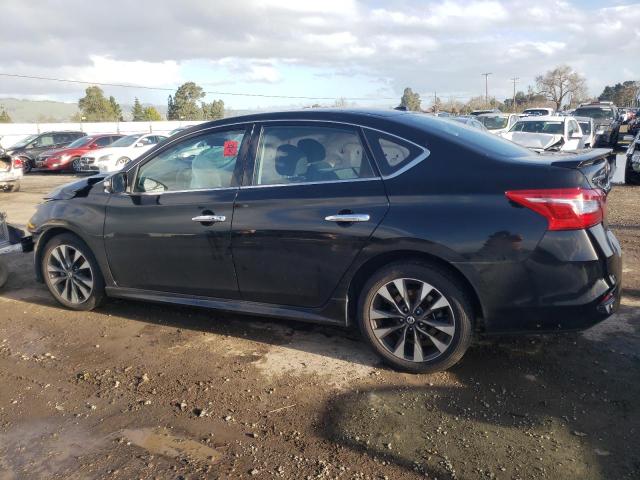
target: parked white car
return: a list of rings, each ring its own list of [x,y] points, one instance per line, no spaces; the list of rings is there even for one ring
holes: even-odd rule
[[[501,136],[518,144],[536,151],[575,151],[585,148],[584,135],[580,126],[574,117],[566,116],[532,116],[522,118],[506,133],[502,134]]]
[[[485,114],[477,115],[476,119],[484,125],[489,131],[491,133],[499,135],[500,134],[505,133],[519,120],[519,116],[517,114],[499,113],[489,113]]]
[[[555,110],[552,108],[541,107],[532,108],[525,109],[519,117],[534,116],[550,116],[555,114]]]
[[[80,159],[80,171],[86,171],[104,173],[111,173],[119,170],[130,161],[138,157],[166,138],[165,136],[154,134],[133,134],[121,138],[113,143],[108,147],[87,154]]]
[[[589,117],[574,117],[580,126],[583,133],[584,139],[584,148],[594,148],[596,141],[596,131],[595,124],[593,118]]]
[[[21,159],[12,157],[12,156],[6,154],[4,150],[0,148],[0,191],[18,192],[20,188],[20,181],[23,176],[23,164]]]

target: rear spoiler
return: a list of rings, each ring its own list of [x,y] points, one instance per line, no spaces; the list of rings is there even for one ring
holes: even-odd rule
[[[616,167],[616,156],[611,149],[595,149],[585,150],[575,154],[569,154],[565,157],[551,162],[551,165],[557,167],[580,170],[594,187],[600,188],[607,193],[611,190],[611,181],[614,175]]]
[[[615,155],[612,149],[600,148],[592,149],[584,150],[579,153],[573,154],[567,154],[567,157],[562,159],[551,162],[551,165],[559,167],[578,169],[598,164],[607,161],[615,166]]]

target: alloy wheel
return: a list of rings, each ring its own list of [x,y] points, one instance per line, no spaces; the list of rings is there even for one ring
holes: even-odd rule
[[[423,281],[409,278],[399,278],[387,283],[378,289],[369,307],[369,320],[373,332],[378,342],[393,355],[405,361],[422,362],[434,360],[444,354],[452,343],[456,330],[456,322],[453,310],[449,301],[438,289]]]
[[[65,301],[74,304],[80,304],[86,301],[90,297],[93,290],[94,275],[89,262],[83,253],[73,246],[63,244],[52,249],[47,260],[46,269],[50,286],[55,294]]]
[[[80,172],[81,170],[81,165],[80,160],[81,159],[77,158],[73,160],[72,164],[72,168],[74,172]]]

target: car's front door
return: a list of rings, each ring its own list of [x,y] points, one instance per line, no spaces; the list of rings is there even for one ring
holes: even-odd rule
[[[241,295],[244,300],[267,303],[308,307],[318,307],[326,303],[340,280],[387,211],[388,202],[383,183],[366,150],[359,128],[340,124],[276,122],[264,124],[252,147],[254,162],[247,171],[236,202],[232,232],[232,246]]]
[[[243,163],[241,159],[247,152],[249,141],[249,127],[236,126],[222,130],[217,129],[194,135],[170,145],[128,172],[132,184],[126,193],[112,195],[107,206],[104,234],[106,250],[111,271],[118,287],[122,287],[209,297],[238,298],[238,290],[230,247],[230,232],[233,214],[233,206],[237,192]],[[196,144],[202,148],[193,149]]]

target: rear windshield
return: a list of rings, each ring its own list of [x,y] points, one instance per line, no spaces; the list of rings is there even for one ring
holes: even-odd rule
[[[575,116],[581,116],[588,117],[596,119],[613,119],[614,117],[613,110],[609,108],[600,108],[602,107],[594,108],[588,108],[578,108],[574,113]]]
[[[533,155],[531,151],[510,141],[493,134],[458,123],[426,116],[419,114],[407,114],[406,119],[407,123],[424,128],[439,134],[443,138],[465,147],[470,148],[481,154],[490,154],[503,157],[514,158]]]
[[[564,134],[564,123],[560,121],[519,121],[508,131],[513,132],[543,133],[549,134]]]
[[[531,115],[548,115],[549,113],[549,111],[544,109],[525,109],[523,113]]]
[[[483,123],[486,128],[490,130],[493,130],[506,128],[508,121],[508,117],[502,116],[478,116],[477,119],[479,122]]]

